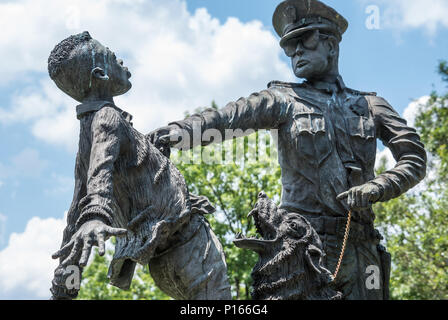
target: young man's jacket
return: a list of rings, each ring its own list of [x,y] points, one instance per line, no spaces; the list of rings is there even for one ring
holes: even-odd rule
[[[203,214],[212,213],[214,209],[205,197],[198,197],[190,195],[183,176],[159,150],[150,143],[145,136],[133,128],[130,115],[108,102],[101,101],[77,106],[77,113],[80,124],[79,149],[76,160],[74,197],[67,218],[67,223],[61,247],[68,243],[75,232],[87,221],[94,219],[100,219],[109,226],[128,229],[127,236],[116,239],[115,253],[108,272],[112,284],[124,289],[129,289],[136,263],[147,264],[154,254],[175,244],[170,242],[181,242],[192,237],[196,231],[189,223],[192,214]],[[67,290],[65,284],[66,279],[71,273],[60,266],[56,269],[52,290],[54,297],[70,299],[76,297],[78,289]],[[172,235],[183,228],[177,236]]]

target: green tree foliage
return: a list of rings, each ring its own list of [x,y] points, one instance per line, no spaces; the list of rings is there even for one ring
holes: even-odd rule
[[[109,251],[104,257],[99,256],[96,250],[93,254],[93,260],[84,271],[81,285],[81,289],[78,296],[78,299],[85,300],[164,300],[171,299],[155,286],[154,282],[150,275],[147,267],[137,266],[134,278],[132,282],[130,290],[122,290],[110,285],[107,277],[108,267],[113,253]]]
[[[440,161],[439,174],[441,178],[448,178],[448,149],[447,145],[448,141],[448,92],[444,94],[440,94],[435,91],[432,92],[430,100],[428,104],[422,111],[416,119],[416,126],[417,126],[429,152],[436,156],[436,159]],[[446,84],[448,85],[448,65],[446,61],[442,61],[439,66],[439,73]]]
[[[374,208],[377,216],[377,223],[385,237],[386,245],[392,255],[391,294],[392,299],[448,299],[448,236],[446,224],[448,217],[447,167],[448,163],[448,109],[446,103],[448,95],[440,95],[433,92],[428,105],[423,108],[417,118],[416,126],[428,151],[434,160],[429,169],[437,174],[428,175],[423,184],[422,192],[411,192],[389,202],[376,204]],[[441,63],[439,69],[444,81],[448,83],[448,69],[446,63]],[[384,161],[378,173],[386,170]]]
[[[385,203],[375,204],[375,210],[377,217],[377,224],[380,228],[386,240],[386,246],[392,257],[392,267],[390,287],[392,299],[448,299],[448,276],[446,271],[448,266],[448,238],[446,230],[446,221],[448,217],[448,193],[441,195],[439,200],[434,200],[435,195],[427,191],[420,195],[405,195]]]

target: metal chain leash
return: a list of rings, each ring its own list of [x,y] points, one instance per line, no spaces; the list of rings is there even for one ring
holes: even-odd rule
[[[344,255],[349,234],[351,221],[352,212],[351,209],[348,213],[347,221],[345,231],[342,248],[341,251],[336,269],[333,275],[333,281],[335,281],[340,269]]]

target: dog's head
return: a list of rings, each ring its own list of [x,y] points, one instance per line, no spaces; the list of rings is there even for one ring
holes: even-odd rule
[[[239,233],[233,243],[240,248],[253,250],[259,255],[259,259],[252,273],[254,290],[252,295],[256,299],[330,299],[337,294],[328,288],[329,283],[333,280],[331,274],[322,264],[322,259],[325,254],[322,249],[322,243],[317,233],[307,219],[297,213],[279,209],[272,200],[267,197],[265,193],[261,192],[258,197],[258,201],[254,208],[248,215],[253,217],[257,231],[262,238],[246,238]]]

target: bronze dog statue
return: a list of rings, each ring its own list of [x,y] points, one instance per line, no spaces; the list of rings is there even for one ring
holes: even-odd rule
[[[252,272],[253,284],[252,298],[256,300],[333,300],[340,299],[341,294],[330,288],[330,284],[333,280],[331,273],[322,265],[322,258],[324,254],[321,241],[317,233],[308,221],[298,213],[288,212],[277,207],[274,202],[267,197],[265,193],[261,192],[258,197],[258,201],[253,210],[248,214],[254,218],[257,230],[263,239],[252,238],[248,239],[239,234],[233,243],[238,247],[253,250],[259,255],[259,259]]]

